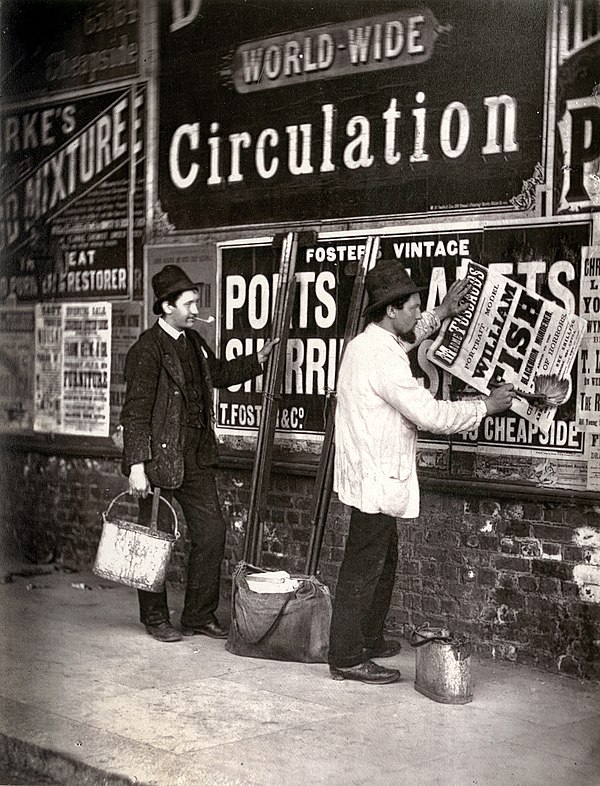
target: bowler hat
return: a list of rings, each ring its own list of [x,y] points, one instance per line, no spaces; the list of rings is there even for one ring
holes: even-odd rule
[[[199,283],[193,283],[186,273],[179,266],[173,265],[166,265],[163,269],[153,276],[152,281],[152,286],[154,291],[155,299],[153,307],[153,313],[159,316],[162,312],[161,303],[173,295],[189,290],[194,290],[198,288]]]
[[[363,316],[368,316],[379,307],[388,305],[402,297],[420,292],[422,289],[417,286],[407,272],[402,263],[394,259],[382,259],[367,273],[365,284],[369,299],[369,306],[363,311]]]

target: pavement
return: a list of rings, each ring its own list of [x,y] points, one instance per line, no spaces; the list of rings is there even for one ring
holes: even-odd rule
[[[45,575],[32,575],[17,566],[0,586],[1,632],[0,657],[0,760],[11,766],[22,766],[60,784],[118,786],[132,783],[162,786],[313,786],[380,786],[471,786],[600,786],[600,685],[501,662],[472,658],[474,700],[458,707],[434,702],[414,690],[414,652],[406,643],[400,654],[381,663],[401,669],[402,681],[381,687],[331,679],[325,664],[300,664],[239,657],[226,652],[223,642],[199,636],[168,645],[154,641],[137,621],[136,591],[105,581],[90,573],[69,573],[50,565]],[[173,621],[177,626],[183,598],[180,591],[169,592]]]

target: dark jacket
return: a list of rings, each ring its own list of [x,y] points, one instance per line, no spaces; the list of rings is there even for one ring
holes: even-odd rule
[[[126,396],[121,415],[124,445],[122,471],[128,477],[131,464],[144,462],[147,476],[152,484],[164,488],[176,488],[182,484],[184,473],[184,442],[187,419],[187,407],[184,373],[172,339],[157,323],[144,332],[128,352],[125,365]],[[212,387],[224,387],[243,382],[262,373],[263,369],[255,354],[228,361],[219,360],[202,337],[195,330],[185,330],[189,345],[195,350],[204,384],[202,390],[207,423],[199,457],[200,465],[210,466],[217,464],[218,454],[212,415]]]

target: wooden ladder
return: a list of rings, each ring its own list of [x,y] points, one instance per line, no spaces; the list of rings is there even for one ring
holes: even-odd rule
[[[270,480],[276,424],[281,400],[281,391],[286,351],[295,293],[295,272],[298,244],[298,232],[290,232],[285,235],[282,244],[276,297],[273,318],[272,336],[280,339],[271,352],[264,377],[261,414],[251,484],[251,491],[246,534],[244,543],[243,560],[258,567],[261,558],[264,529],[264,512],[266,497],[270,484]]]
[[[324,440],[312,497],[310,514],[311,534],[305,570],[307,574],[316,574],[330,502],[333,484],[335,412],[335,390],[329,402]],[[349,341],[356,336],[359,331],[365,296],[365,280],[367,272],[376,264],[381,239],[377,236],[370,236],[367,240],[364,254],[360,262],[353,287],[348,311],[340,360]]]

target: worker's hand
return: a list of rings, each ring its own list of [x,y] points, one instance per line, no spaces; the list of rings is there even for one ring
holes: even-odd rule
[[[437,313],[441,320],[462,313],[466,309],[468,305],[464,298],[471,287],[471,283],[467,278],[453,282],[451,286],[441,303],[436,309]]]
[[[139,497],[146,498],[151,491],[150,483],[146,474],[143,462],[131,465],[129,477],[129,493],[135,497]]]
[[[258,360],[261,365],[266,361],[270,354],[274,346],[279,342],[280,338],[276,338],[267,340],[261,350],[257,354]]]
[[[510,408],[512,401],[516,395],[515,390],[513,385],[509,383],[504,383],[492,389],[490,396],[485,399],[486,408],[488,414],[493,414],[505,411]]]

